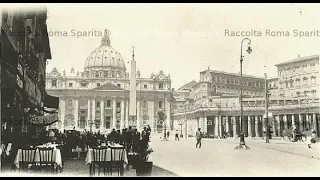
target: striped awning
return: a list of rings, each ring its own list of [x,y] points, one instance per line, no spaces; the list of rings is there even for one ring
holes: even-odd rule
[[[36,116],[32,117],[28,120],[29,122],[30,123],[34,125],[42,125],[47,126],[52,124],[58,121],[59,120],[58,117],[58,113],[53,113],[55,114],[46,114],[43,116]]]

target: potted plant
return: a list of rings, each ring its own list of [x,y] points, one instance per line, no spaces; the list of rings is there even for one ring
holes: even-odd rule
[[[135,165],[136,171],[137,176],[151,176],[152,169],[153,163],[152,161],[148,161],[149,155],[153,152],[152,148],[149,148],[149,142],[147,138],[140,140],[139,145],[137,149],[137,160]]]

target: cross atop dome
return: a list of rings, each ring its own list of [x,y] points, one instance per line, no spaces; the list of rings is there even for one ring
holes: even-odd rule
[[[104,36],[102,38],[101,42],[101,46],[106,46],[110,47],[111,45],[110,37],[111,31],[107,29],[104,31]]]

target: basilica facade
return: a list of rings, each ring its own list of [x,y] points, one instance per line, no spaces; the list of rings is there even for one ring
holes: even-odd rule
[[[91,51],[85,61],[83,72],[76,71],[72,68],[68,71],[55,68],[46,75],[46,87],[48,94],[56,96],[60,98],[59,111],[59,121],[51,127],[62,130],[75,129],[81,131],[85,130],[98,131],[108,131],[113,128],[118,129],[128,128],[129,126],[133,126],[139,129],[149,125],[154,130],[162,131],[165,128],[170,128],[171,124],[171,117],[172,95],[170,75],[166,75],[163,71],[153,74],[148,77],[141,77],[140,71],[136,71],[135,76],[132,78],[128,72],[120,52],[115,49],[111,46],[110,35],[106,30],[105,34],[102,38],[101,43],[98,47]],[[136,119],[131,119],[129,114],[130,104],[130,82],[136,82]],[[131,70],[136,70],[134,56],[131,61]],[[134,81],[129,80],[134,78]]]

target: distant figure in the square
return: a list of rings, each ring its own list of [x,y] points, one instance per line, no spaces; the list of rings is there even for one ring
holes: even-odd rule
[[[196,142],[196,147],[197,149],[199,144],[199,148],[201,148],[201,144],[202,136],[201,128],[198,128],[198,131],[196,132],[196,136],[197,144]]]
[[[179,142],[179,130],[177,128],[175,135],[175,141],[177,141],[178,140]]]
[[[167,139],[169,139],[170,132],[168,130],[167,135]]]

